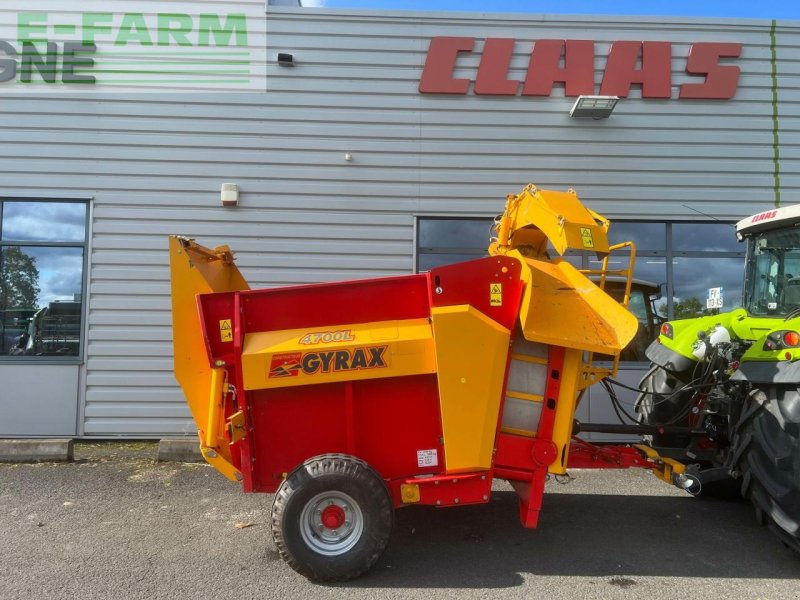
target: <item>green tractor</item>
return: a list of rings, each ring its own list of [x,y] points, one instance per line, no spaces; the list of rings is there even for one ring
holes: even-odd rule
[[[800,205],[766,211],[739,221],[736,236],[747,244],[742,307],[726,313],[662,323],[658,337],[645,351],[652,365],[640,383],[636,408],[640,424],[648,426],[645,440],[662,454],[692,464],[694,492],[715,495],[727,492],[740,493],[753,503],[759,523],[769,526],[787,546],[800,553]]]

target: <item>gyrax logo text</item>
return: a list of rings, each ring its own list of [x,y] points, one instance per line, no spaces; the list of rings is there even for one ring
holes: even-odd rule
[[[347,350],[304,352],[296,352],[277,354],[272,357],[268,378],[299,376],[301,372],[305,375],[314,375],[318,374],[367,369],[384,368],[388,366],[385,354],[388,346],[372,346],[368,347],[360,347]]]

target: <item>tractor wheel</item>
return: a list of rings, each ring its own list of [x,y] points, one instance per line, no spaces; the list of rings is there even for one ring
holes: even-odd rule
[[[365,462],[351,456],[336,454],[326,454],[310,459],[294,470],[283,482],[275,495],[271,516],[273,539],[281,557],[297,572],[312,580],[329,582],[344,581],[357,577],[369,569],[379,558],[387,546],[393,525],[393,502],[383,479]]]
[[[785,545],[800,553],[800,391],[797,387],[773,386],[766,390],[751,394],[751,401],[760,404],[760,408],[745,406],[744,414],[749,416],[740,426],[734,443],[735,453],[739,457],[738,468],[741,479],[741,493],[754,504],[758,522],[769,527]]]
[[[652,365],[640,382],[639,387],[642,392],[637,401],[636,408],[639,423],[648,425],[669,424],[687,427],[689,414],[687,408],[693,394],[692,390],[674,393],[687,383],[676,375],[656,365]],[[692,438],[673,434],[653,434],[642,436],[643,442],[658,450],[661,455],[676,459],[688,464],[696,462],[701,470],[721,466],[726,456],[718,452],[714,457],[709,456],[699,460],[692,444]],[[739,486],[730,478],[705,483],[698,495],[704,497],[728,500],[739,498]],[[687,375],[686,380],[692,379]]]
[[[675,422],[676,416],[685,409],[692,396],[692,390],[674,393],[686,384],[674,374],[652,363],[651,366],[639,383],[639,389],[643,392],[636,401],[636,410],[640,424],[653,425],[670,423],[676,425],[685,425],[688,421],[688,413],[681,419]],[[683,449],[687,448],[691,440],[687,437],[665,434],[643,435],[644,442],[656,448],[666,448]]]

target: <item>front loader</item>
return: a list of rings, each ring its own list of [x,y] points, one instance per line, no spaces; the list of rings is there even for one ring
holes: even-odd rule
[[[565,475],[568,468],[647,468],[666,481],[688,488],[693,482],[680,462],[661,456],[649,446],[594,446],[576,438],[575,409],[586,388],[615,372],[619,353],[636,334],[639,322],[624,306],[630,289],[635,250],[631,243],[608,247],[608,221],[585,207],[575,193],[540,190],[531,185],[508,198],[504,214],[497,221],[488,257],[436,268],[421,274],[250,291],[227,246],[209,250],[184,237],[170,237],[176,374],[198,427],[201,450],[206,460],[229,479],[241,482],[244,491],[275,493],[271,521],[275,545],[291,567],[313,580],[332,581],[354,578],[370,568],[388,544],[395,509],[417,505],[448,507],[489,503],[493,478],[509,480],[519,496],[519,517],[525,527],[536,527],[547,475]],[[600,271],[582,273],[561,257],[568,249],[590,252],[605,258]],[[608,277],[624,281],[623,303],[616,302],[603,288]],[[622,250],[631,259],[626,269],[608,269],[609,253]],[[616,359],[605,369],[592,362],[597,354]]]

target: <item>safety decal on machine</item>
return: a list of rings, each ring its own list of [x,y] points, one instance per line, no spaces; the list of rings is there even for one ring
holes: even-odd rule
[[[582,244],[584,248],[594,248],[593,236],[592,232],[590,228],[581,228],[580,233],[581,231]]]
[[[490,306],[502,306],[502,283],[491,283],[490,286]]]
[[[219,321],[220,338],[222,342],[228,342],[233,340],[232,330],[231,319],[224,319]]]
[[[433,467],[438,466],[438,451],[435,449],[429,449],[425,450],[417,450],[417,457],[418,467]]]

